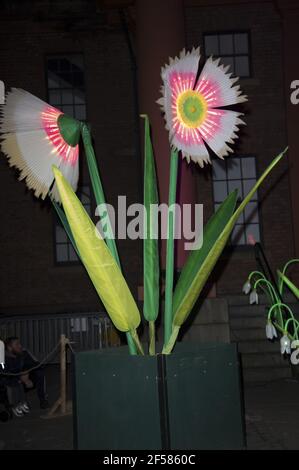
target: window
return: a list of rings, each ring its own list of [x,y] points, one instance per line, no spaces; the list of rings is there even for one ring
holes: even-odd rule
[[[256,162],[254,156],[243,156],[239,157],[231,157],[225,160],[213,160],[213,187],[215,211],[227,196],[231,192],[235,189],[238,189],[238,195],[240,199],[243,199],[253,187],[256,181]],[[231,240],[231,245],[246,245],[248,242],[248,237],[253,236],[256,242],[260,242],[260,232],[258,206],[258,196],[256,192],[238,220],[232,233]]]
[[[78,257],[60,221],[56,215],[55,220],[54,229],[55,251],[55,258],[57,263],[67,263],[78,262]],[[78,195],[86,211],[91,215],[91,203],[90,186],[82,186],[78,191]]]
[[[250,77],[250,61],[249,34],[246,32],[239,32],[229,33],[223,32],[225,33],[213,33],[204,35],[204,40],[205,56],[208,57],[212,55],[220,58],[225,65],[230,65],[229,71],[235,75],[241,77]]]
[[[61,54],[57,55],[50,55],[46,58],[48,99],[49,103],[63,112],[79,120],[86,120],[86,114],[85,85],[83,55],[81,54]],[[54,230],[55,258],[57,263],[65,263],[78,262],[78,257],[67,235],[58,218],[55,216]],[[83,186],[78,191],[78,195],[87,212],[91,215],[91,205],[90,190],[89,186]]]
[[[47,76],[48,100],[50,104],[67,114],[79,120],[86,120],[86,114],[85,88],[84,81],[84,67],[82,54],[72,54],[68,55],[52,55],[47,57]]]

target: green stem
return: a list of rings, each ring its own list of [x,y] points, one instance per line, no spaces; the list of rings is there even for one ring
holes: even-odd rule
[[[92,143],[91,135],[87,125],[83,123],[82,128],[82,137],[87,160],[88,168],[97,206],[101,205],[105,207],[106,203],[104,192],[99,173],[96,159],[95,154]],[[114,236],[109,217],[108,209],[106,207],[107,213],[107,221],[106,236],[105,240],[114,258],[120,267],[120,262]]]
[[[98,169],[97,162],[94,151],[92,143],[91,135],[87,125],[83,122],[81,129],[82,138],[84,146],[88,167],[89,173],[94,194],[97,206],[98,205],[106,206],[106,202],[104,193]],[[107,235],[105,240],[110,251],[121,269],[120,262],[114,236],[109,217],[109,213],[106,207],[107,213],[107,226],[106,233]],[[130,355],[136,355],[137,353],[135,343],[132,338],[130,332],[127,332],[126,334]]]
[[[165,300],[164,323],[164,345],[168,345],[167,344],[171,335],[172,325],[172,307],[173,289],[174,267],[174,241],[175,219],[175,209],[174,205],[176,201],[177,180],[178,166],[178,152],[172,150],[170,161],[170,171],[168,211],[168,226],[166,250],[166,265],[165,288]]]
[[[136,329],[130,331],[131,336],[133,339],[138,352],[140,355],[144,355],[143,347],[142,346],[139,339]]]
[[[135,343],[130,332],[126,332],[126,337],[129,350],[130,355],[137,355],[137,350],[135,344]]]
[[[173,327],[171,335],[167,344],[163,347],[162,354],[169,354],[171,353],[175,343],[177,339],[178,334],[180,329],[180,326],[173,325]]]
[[[151,355],[155,355],[155,322],[153,321],[149,321],[149,354]]]
[[[263,273],[259,271],[253,271],[249,274],[248,279],[250,282],[252,277],[252,276],[257,275],[258,275],[262,278],[266,279]]]
[[[285,308],[289,313],[291,317],[291,319],[295,321],[295,319],[292,311],[290,307],[286,304],[279,302],[274,304],[273,304],[269,310],[268,315],[268,320],[271,320],[272,311],[275,311],[276,308],[279,307],[279,312],[281,312],[281,308]],[[280,325],[281,329],[285,330],[285,323],[281,319],[280,317],[281,322]],[[288,319],[286,322],[287,323]]]
[[[260,283],[265,283],[268,288],[273,301],[275,300],[275,304],[277,307],[279,312],[280,320],[280,321],[283,326],[283,318],[281,310],[281,305],[282,305],[278,296],[273,286],[270,281],[269,281],[265,278],[261,279],[259,279],[255,282],[254,287],[254,289],[256,289]]]

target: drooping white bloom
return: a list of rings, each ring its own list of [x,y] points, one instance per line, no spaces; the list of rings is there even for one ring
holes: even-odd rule
[[[285,332],[283,336],[281,337],[280,344],[281,354],[283,355],[284,353],[289,354],[291,353],[291,343],[289,338],[286,332]]]
[[[277,332],[274,326],[271,321],[268,321],[266,325],[266,335],[267,339],[272,340],[273,338],[277,338]]]
[[[28,188],[34,190],[35,196],[44,199],[48,193],[56,200],[60,201],[51,165],[57,166],[71,185],[73,189],[77,189],[79,173],[79,151],[80,123],[74,119],[65,115],[64,113],[22,89],[12,88],[7,95],[5,104],[1,105],[0,125],[1,143],[1,151],[7,156],[10,166],[15,166],[20,172],[19,180],[25,179]]]
[[[256,289],[253,289],[250,294],[249,299],[249,301],[250,305],[254,304],[258,304],[259,298],[258,300],[258,295]]]
[[[252,287],[250,282],[248,278],[247,280],[244,284],[242,289],[243,293],[247,295],[251,291],[251,287]]]

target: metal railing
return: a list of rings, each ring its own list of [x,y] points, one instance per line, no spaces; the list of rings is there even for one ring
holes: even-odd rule
[[[3,339],[13,336],[19,337],[23,346],[27,349],[40,361],[51,352],[60,339],[60,335],[63,334],[72,342],[73,349],[77,351],[97,349],[120,345],[120,339],[113,325],[108,317],[103,313],[88,312],[90,313],[74,313],[34,315],[0,315],[0,338]],[[58,357],[53,357],[52,362],[54,363],[58,362]]]

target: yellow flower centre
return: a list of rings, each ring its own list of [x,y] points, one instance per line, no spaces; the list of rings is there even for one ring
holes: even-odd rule
[[[183,92],[178,96],[177,101],[177,115],[180,121],[187,127],[191,128],[195,128],[199,127],[206,118],[207,110],[207,103],[203,95],[196,91],[192,90],[188,90]]]

